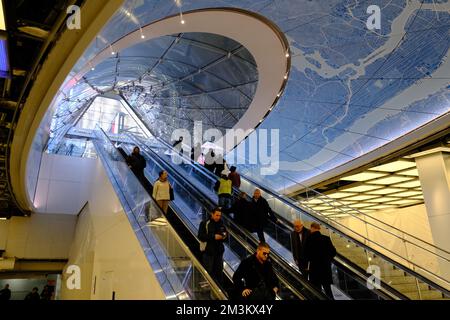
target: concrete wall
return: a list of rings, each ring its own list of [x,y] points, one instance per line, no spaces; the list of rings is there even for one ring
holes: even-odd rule
[[[76,228],[75,238],[70,252],[68,265],[79,265],[81,273],[81,290],[69,290],[66,285],[69,275],[65,273],[63,277],[61,292],[61,299],[94,299],[107,300],[112,298],[112,292],[115,291],[115,299],[166,299],[151,267],[148,262],[132,228],[108,179],[100,161],[97,161],[88,205],[79,217]]]
[[[35,208],[35,212],[44,213],[73,214],[77,214],[89,197],[89,190],[95,166],[95,159],[87,158],[81,158],[43,153],[42,158],[36,192],[33,202]]]
[[[27,259],[67,259],[73,238],[76,220],[76,216],[52,214],[33,214],[29,217],[13,217],[9,220],[5,221],[0,221],[0,250],[3,246],[5,250],[4,256],[8,257],[13,257]]]

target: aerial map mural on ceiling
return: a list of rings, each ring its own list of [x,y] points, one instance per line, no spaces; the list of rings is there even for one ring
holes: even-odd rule
[[[245,9],[262,15],[278,26],[289,40],[291,53],[291,70],[285,91],[273,110],[257,129],[278,128],[280,139],[279,170],[276,174],[263,176],[258,165],[240,165],[240,171],[279,191],[336,167],[367,153],[449,112],[450,108],[450,62],[448,57],[450,42],[450,2],[443,0],[336,1],[330,0],[225,0],[189,0],[181,1],[159,0],[131,0],[124,3],[122,10],[116,14],[80,60],[74,72],[104,48],[126,34],[154,21],[181,12],[198,9],[224,7]],[[367,12],[368,7],[374,5],[380,7],[380,29],[369,29],[366,24],[371,14]]]

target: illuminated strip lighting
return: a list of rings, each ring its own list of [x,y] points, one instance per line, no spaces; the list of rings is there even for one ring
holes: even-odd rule
[[[6,31],[6,25],[4,15],[3,5],[3,1],[0,0],[0,30]]]

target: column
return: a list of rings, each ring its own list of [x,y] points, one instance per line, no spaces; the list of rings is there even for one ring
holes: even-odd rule
[[[430,227],[435,246],[450,251],[450,148],[437,148],[435,149],[419,153],[412,156],[415,160],[417,167]],[[439,265],[442,276],[450,280],[450,263],[443,260],[439,260]],[[445,254],[438,251],[441,256]]]

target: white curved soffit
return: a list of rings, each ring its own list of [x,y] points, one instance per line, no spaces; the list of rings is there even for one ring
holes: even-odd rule
[[[289,66],[289,59],[286,55],[288,49],[277,31],[265,22],[246,12],[224,9],[209,9],[182,14],[186,24],[180,24],[180,16],[175,16],[153,23],[142,28],[142,34],[139,29],[125,36],[102,51],[83,67],[80,72],[67,82],[71,86],[64,87],[62,91],[67,92],[73,84],[79,80],[94,67],[111,56],[111,50],[118,52],[131,46],[163,36],[180,33],[199,32],[218,34],[235,40],[245,47],[254,57],[258,72],[258,82],[254,97],[245,114],[238,121],[232,129],[241,129],[243,133],[234,137],[230,131],[229,139],[225,135],[225,143],[218,139],[217,144],[224,147],[224,152],[228,152],[241,142],[251,131],[261,123],[266,114],[270,111],[277,100],[286,82]],[[145,40],[141,38],[143,33]]]
[[[181,24],[179,16],[170,17],[148,25],[142,28],[142,33],[146,36],[143,41],[141,31],[138,29],[112,44],[113,50],[117,52],[139,43],[163,36],[175,34],[182,32],[198,32],[218,34],[232,39],[243,45],[254,57],[258,70],[258,83],[254,97],[248,109],[242,118],[235,124],[234,129],[242,129],[248,133],[258,126],[264,117],[268,113],[279,98],[281,92],[286,84],[290,59],[285,56],[289,49],[286,40],[275,27],[249,13],[233,9],[209,9],[183,13],[185,24]],[[95,66],[111,56],[111,48],[108,46],[85,65],[79,73],[70,78],[65,80],[63,84],[54,97],[48,109],[62,97],[63,93],[67,93],[73,85]],[[26,196],[28,204],[32,207],[32,195],[28,194],[26,183],[28,160],[30,153],[29,149],[22,154],[22,159],[26,166],[21,166],[20,170],[21,190]],[[34,118],[33,129],[29,131],[27,138],[27,145],[31,145],[38,128],[36,121],[42,122],[44,113],[39,119]],[[224,146],[225,152],[229,151],[247,136],[243,134],[228,141],[234,140],[235,144]]]

